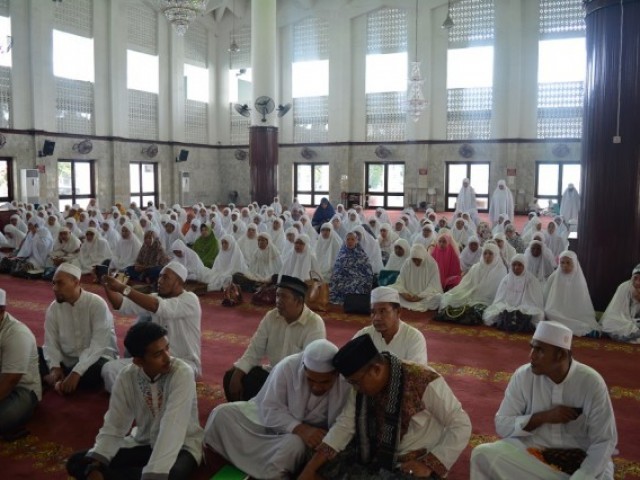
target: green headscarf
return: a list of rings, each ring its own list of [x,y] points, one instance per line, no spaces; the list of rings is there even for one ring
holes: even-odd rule
[[[207,268],[211,268],[218,253],[219,249],[218,241],[217,240],[209,225],[204,224],[200,226],[201,234],[193,244],[192,248],[198,255]],[[206,228],[209,233],[207,236],[202,235],[202,228]]]

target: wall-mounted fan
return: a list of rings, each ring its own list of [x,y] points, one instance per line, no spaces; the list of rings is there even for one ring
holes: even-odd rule
[[[256,99],[254,106],[256,110],[262,115],[261,122],[266,122],[266,115],[271,113],[275,109],[275,105],[274,100],[267,96],[261,96]]]
[[[375,154],[378,158],[382,159],[386,159],[387,158],[391,155],[391,151],[386,147],[383,145],[378,145],[376,149],[375,150]]]
[[[74,145],[73,144],[72,150],[77,152],[83,155],[90,153],[92,151],[93,147],[91,140],[87,139],[84,140]]]
[[[277,116],[280,118],[287,114],[293,105],[290,103],[288,103],[283,105],[282,104],[278,105],[277,110]]]
[[[244,117],[249,117],[250,115],[250,109],[247,104],[234,104],[234,108],[237,113]]]
[[[142,147],[141,153],[145,155],[149,158],[153,158],[157,155],[158,151],[158,146],[155,144],[151,144],[146,147]]]
[[[243,161],[247,159],[248,155],[247,151],[240,149],[236,149],[234,153],[234,158],[239,161]]]

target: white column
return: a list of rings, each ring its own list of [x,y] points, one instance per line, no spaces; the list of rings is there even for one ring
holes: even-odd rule
[[[32,0],[30,4],[30,31],[31,37],[29,57],[31,72],[33,103],[33,127],[37,130],[42,130],[52,132],[56,130],[55,110],[56,106],[56,95],[55,80],[53,74],[53,63],[52,20],[54,13],[55,3]]]
[[[366,63],[367,47],[366,42],[367,16],[364,14],[352,19],[352,24],[353,28],[352,33],[352,62],[351,93],[351,129],[350,136],[352,141],[366,141]]]
[[[12,36],[13,42],[11,51],[12,59],[11,75],[12,89],[12,124],[14,129],[29,129],[34,128],[34,114],[32,90],[23,86],[31,85],[32,81],[30,66],[30,36],[31,24],[29,2],[10,2],[10,13],[12,25]],[[20,89],[15,86],[22,86]]]
[[[278,55],[280,66],[277,71],[280,72],[280,90],[276,104],[280,104],[293,103],[292,92],[292,70],[293,48],[293,27],[290,25],[282,28],[280,34],[280,55]],[[290,112],[280,119],[279,140],[282,143],[294,143],[294,123],[293,119],[294,115],[293,109]]]
[[[277,35],[276,12],[276,0],[261,0],[252,2],[251,7],[252,34],[251,51],[253,102],[260,96],[267,96],[274,99],[277,92],[276,82],[277,78],[276,69],[276,60],[277,52],[276,43]],[[254,105],[252,105],[252,125],[263,126],[276,126],[277,115],[273,113],[266,116],[266,122],[261,121],[262,115],[257,112]]]
[[[173,85],[170,79],[172,75],[172,59],[170,46],[173,42],[171,36],[177,36],[173,28],[162,14],[158,13],[156,17],[156,21],[158,26],[158,45],[159,65],[159,83],[158,106],[158,139],[164,141],[173,140],[171,128],[172,118],[171,100],[172,94],[171,89]],[[166,198],[175,198],[170,195]]]
[[[510,118],[520,117],[519,129],[515,131],[509,130],[509,138],[537,138],[537,104],[538,82],[538,53],[539,31],[539,0],[521,0],[522,20],[520,35],[521,35],[521,49],[519,55],[520,59],[521,77],[520,81],[521,89],[521,96],[517,99],[512,95],[509,100],[511,107]],[[516,110],[515,105],[519,106]]]
[[[95,78],[94,85],[94,115],[95,135],[108,136],[112,134],[111,129],[111,110],[109,106],[110,99],[109,94],[111,72],[109,50],[109,23],[104,20],[109,17],[109,4],[111,3],[106,0],[94,0],[93,5],[93,25],[94,47]]]
[[[127,76],[127,27],[126,22],[122,23],[122,19],[127,17],[127,6],[125,0],[111,0],[109,13],[110,21],[109,44],[108,48],[109,54],[109,69],[108,73],[109,79],[109,100],[111,108],[111,134],[117,137],[129,137]]]
[[[428,65],[430,70],[429,74],[431,83],[430,89],[425,85],[425,94],[430,102],[429,106],[431,119],[435,119],[431,123],[430,139],[438,140],[442,140],[446,139],[447,124],[447,85],[446,87],[447,72],[448,30],[440,28],[447,15],[447,3],[431,9],[431,26],[432,30],[431,61]]]
[[[329,120],[328,142],[342,142],[350,140],[351,124],[353,117],[351,106],[352,99],[350,86],[352,85],[352,53],[351,48],[346,48],[352,44],[351,25],[351,18],[342,11],[334,10],[329,19]]]
[[[228,115],[227,122],[219,124],[216,120],[216,115],[218,110],[228,103],[223,98],[223,96],[218,96],[219,87],[221,74],[227,76],[228,68],[223,68],[218,62],[219,55],[216,49],[216,38],[211,29],[207,27],[207,50],[208,56],[207,61],[207,65],[209,73],[209,89],[208,118],[208,140],[209,144],[214,144],[219,143],[221,136],[221,128],[216,128],[220,125],[228,125]],[[228,92],[226,95],[228,99]]]
[[[165,65],[169,71],[163,71],[161,62],[161,79],[165,79],[168,83],[166,91],[167,98],[166,99],[169,110],[167,117],[170,121],[168,128],[168,138],[174,141],[185,142],[185,115],[186,91],[184,75],[184,37],[178,35],[172,27],[168,30],[169,58]],[[160,88],[161,98],[165,98],[162,87]]]

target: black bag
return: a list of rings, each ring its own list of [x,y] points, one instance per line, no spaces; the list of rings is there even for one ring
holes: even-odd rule
[[[465,305],[461,307],[456,307],[448,306],[444,309],[438,312],[435,318],[436,321],[439,321],[453,323],[461,325],[474,326],[482,324],[482,315],[487,305],[478,304],[476,305]]]
[[[360,294],[350,293],[345,295],[343,306],[344,313],[364,314],[369,315],[370,313],[370,294]]]
[[[508,332],[531,333],[535,331],[535,328],[532,322],[532,315],[525,314],[518,310],[510,312],[506,310],[499,314],[496,324],[496,328]]]

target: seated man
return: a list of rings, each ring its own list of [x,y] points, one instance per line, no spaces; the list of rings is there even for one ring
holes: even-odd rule
[[[73,393],[78,387],[87,388],[94,388],[102,385],[101,368],[108,360],[117,358],[118,350],[112,315],[106,303],[100,296],[82,289],[80,283],[81,269],[70,263],[61,263],[53,277],[53,290],[56,298],[49,306],[46,313],[44,327],[44,344],[42,350],[41,374],[46,382],[55,387],[58,392],[64,394]]]
[[[301,352],[310,343],[315,340],[326,338],[326,332],[324,322],[321,317],[309,309],[304,302],[307,285],[298,278],[282,275],[277,285],[276,298],[276,308],[269,311],[261,321],[244,354],[224,376],[223,383],[226,399],[230,401],[249,400],[257,394],[267,378],[270,369],[286,356]],[[266,356],[270,366],[264,367],[260,364]]]
[[[236,402],[219,405],[210,414],[205,430],[205,443],[236,466],[254,478],[286,478],[299,472],[341,412],[351,389],[334,368],[332,361],[338,348],[327,340],[320,339],[312,342],[300,353],[286,357],[276,365],[258,395],[248,402]]]
[[[363,335],[370,335],[378,351],[389,351],[401,359],[421,364],[427,364],[427,349],[425,337],[420,331],[400,320],[400,303],[398,291],[392,287],[376,287],[371,293],[371,325],[362,329],[355,334],[354,338]]]
[[[104,423],[91,450],[78,452],[68,459],[67,468],[68,474],[79,480],[126,479],[154,479],[158,478],[187,479],[196,469],[202,458],[203,431],[199,424],[195,381],[191,367],[179,359],[170,356],[167,329],[153,322],[144,322],[132,326],[126,334],[124,344],[133,357],[133,364],[128,365],[118,377],[111,396],[108,410],[104,418]],[[134,421],[136,426],[135,433],[127,436]]]
[[[25,434],[24,425],[31,417],[36,406],[41,398],[41,383],[38,370],[38,355],[35,337],[28,327],[6,312],[6,292],[0,288],[0,435],[7,439]]]
[[[473,450],[471,460],[471,479],[509,480],[519,478],[547,480],[562,479],[589,479],[612,480],[614,471],[611,455],[616,451],[617,435],[613,409],[606,384],[595,370],[574,360],[571,353],[572,330],[556,321],[539,322],[531,342],[530,362],[516,370],[507,387],[504,398],[495,418],[496,431],[504,440],[478,446]]]
[[[201,375],[201,306],[198,298],[194,293],[184,290],[184,283],[187,277],[187,268],[173,260],[161,270],[158,282],[158,292],[148,295],[135,290],[112,277],[104,275],[103,280],[106,296],[115,310],[124,315],[139,315],[161,325],[167,329],[174,355],[191,366],[195,378]],[[118,374],[131,360],[126,358],[109,362],[103,367],[102,372],[106,390],[111,391]]]
[[[340,349],[333,361],[336,368],[355,388],[350,394],[344,409],[325,437],[299,478],[303,480],[317,478],[318,474],[328,479],[339,478],[395,478],[407,475],[425,478],[444,478],[467,444],[471,434],[471,424],[467,414],[443,378],[429,367],[401,360],[389,352],[379,353],[369,335],[363,335],[352,340]],[[356,440],[349,449],[347,446],[354,436]]]

